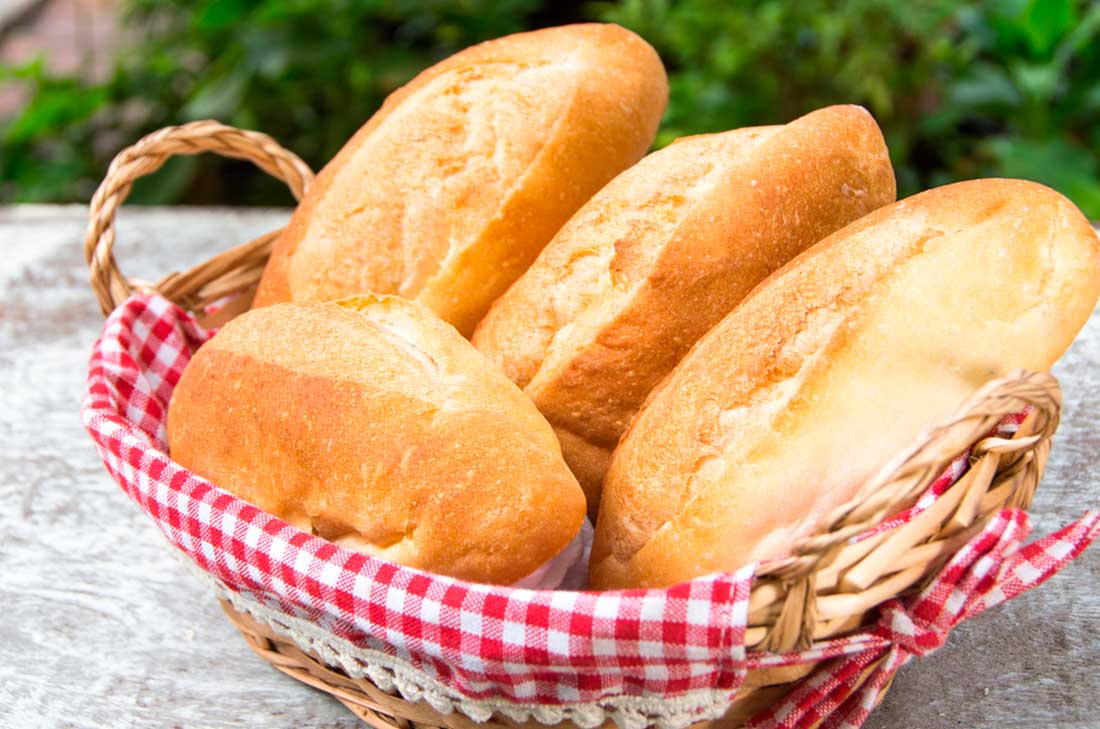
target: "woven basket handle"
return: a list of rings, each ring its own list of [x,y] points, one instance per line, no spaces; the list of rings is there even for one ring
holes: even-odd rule
[[[248,243],[233,248],[183,273],[173,273],[155,283],[127,278],[118,267],[114,254],[116,212],[128,195],[135,180],[155,172],[172,156],[213,152],[226,157],[248,160],[271,175],[285,182],[296,199],[300,199],[313,179],[313,172],[301,159],[265,134],[238,129],[210,119],[162,129],[146,136],[117,155],[111,163],[104,179],[91,200],[84,246],[85,257],[90,267],[90,282],[105,317],[134,291],[156,292],[186,309],[200,313],[205,305],[248,289],[258,281],[272,244],[281,231],[274,231]]]

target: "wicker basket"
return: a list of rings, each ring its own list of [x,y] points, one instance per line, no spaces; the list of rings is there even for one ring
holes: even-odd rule
[[[852,633],[872,620],[877,606],[887,600],[916,590],[954,553],[980,531],[991,516],[1005,507],[1027,508],[1040,478],[1060,415],[1061,395],[1056,379],[1047,374],[1022,372],[987,384],[943,424],[924,433],[917,442],[863,486],[858,497],[829,516],[818,535],[800,542],[787,559],[762,565],[752,586],[746,645],[750,651],[784,652],[809,646],[813,641]],[[235,129],[212,121],[201,121],[152,133],[116,156],[92,201],[85,245],[93,289],[105,315],[135,291],[154,291],[196,314],[211,327],[247,309],[278,230],[236,247],[184,273],[173,273],[154,283],[129,279],[120,272],[114,257],[114,218],[135,180],[158,169],[171,156],[209,151],[250,161],[286,183],[298,199],[314,177],[308,166],[265,134]],[[424,702],[413,703],[386,693],[365,679],[353,679],[300,649],[294,642],[222,602],[224,610],[255,652],[277,669],[336,698],[369,725],[389,729],[449,727],[468,729],[476,723],[459,713],[442,714]],[[738,727],[758,710],[779,698],[815,666],[809,664],[786,668],[751,671],[730,711],[720,720],[696,724]],[[934,505],[904,525],[851,544],[850,538],[865,532],[912,504],[952,461],[970,447],[970,468]],[[988,437],[1003,417],[1026,410],[1030,413],[1011,438]],[[514,727],[522,724],[498,715],[482,727]],[[208,316],[210,304],[222,305]]]

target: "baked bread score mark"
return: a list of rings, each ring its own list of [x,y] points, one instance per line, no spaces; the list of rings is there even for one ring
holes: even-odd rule
[[[326,196],[318,205],[301,244],[291,259],[289,283],[295,301],[322,301],[354,291],[388,292],[414,299],[428,281],[447,265],[448,258],[476,242],[486,222],[494,217],[511,190],[534,161],[555,121],[561,119],[572,95],[567,76],[560,65],[496,62],[464,66],[435,77],[388,115],[334,178],[333,188],[344,192]],[[385,159],[386,178],[363,184],[362,175],[376,160]],[[522,136],[508,132],[521,123],[531,132]],[[339,267],[324,267],[326,261],[342,261]]]
[[[488,343],[484,350],[500,358],[502,366],[524,388],[551,362],[567,355],[576,345],[573,334],[586,319],[597,318],[611,307],[606,299],[615,291],[618,306],[629,288],[643,283],[647,265],[659,253],[660,245],[646,245],[650,241],[666,242],[685,218],[695,203],[714,187],[726,167],[719,160],[745,152],[761,134],[747,129],[725,135],[711,135],[681,140],[648,156],[607,185],[564,226],[523,280],[512,288],[475,336],[475,344],[494,327],[501,326],[493,317],[507,317],[514,298],[537,291],[548,305],[527,310],[531,328],[541,334],[539,342],[521,351],[526,367],[514,365],[518,352],[505,349],[499,353]]]

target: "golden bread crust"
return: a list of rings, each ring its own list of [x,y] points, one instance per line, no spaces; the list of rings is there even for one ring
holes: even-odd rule
[[[553,28],[509,36],[471,47],[428,69],[395,93],[322,171],[275,246],[256,295],[256,307],[282,301],[317,302],[360,293],[393,293],[420,301],[468,335],[493,302],[524,271],[567,218],[613,176],[639,159],[652,141],[667,100],[667,81],[658,54],[638,36],[617,26],[592,24]]]
[[[182,465],[276,516],[330,540],[410,566],[472,580],[510,585],[555,556],[579,531],[586,508],[582,492],[564,463],[553,431],[521,391],[480,356],[459,334],[422,306],[393,297],[357,297],[343,302],[314,305],[281,304],[249,312],[230,322],[194,355],[173,395],[167,420],[172,457]]]
[[[1100,245],[1088,222],[1066,198],[1038,184],[1014,180],[981,180],[940,187],[878,210],[827,238],[775,273],[700,341],[649,399],[615,453],[605,482],[590,571],[594,588],[662,585],[782,554],[799,536],[809,533],[829,510],[851,498],[860,484],[934,420],[947,414],[984,382],[1018,368],[1045,370],[1062,354],[1091,313],[1100,291]]]

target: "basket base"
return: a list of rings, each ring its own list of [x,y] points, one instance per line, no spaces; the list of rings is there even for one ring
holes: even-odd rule
[[[333,696],[363,722],[377,729],[545,729],[545,725],[534,721],[520,722],[496,714],[489,722],[477,722],[460,713],[441,713],[425,702],[409,702],[401,697],[387,693],[367,679],[352,678],[339,669],[331,667],[297,646],[293,641],[234,608],[225,600],[219,600],[221,607],[255,653],[278,670],[299,681]],[[770,670],[750,673],[743,688],[725,715],[717,719],[694,723],[689,729],[741,729],[752,717],[783,698],[793,687],[793,683],[812,672],[814,664],[787,671]],[[556,725],[562,729],[582,729],[570,720]],[[872,664],[862,674],[860,684],[873,671],[877,664]],[[614,721],[608,720],[598,729],[615,729]],[[885,689],[879,696],[880,703],[885,693]]]

